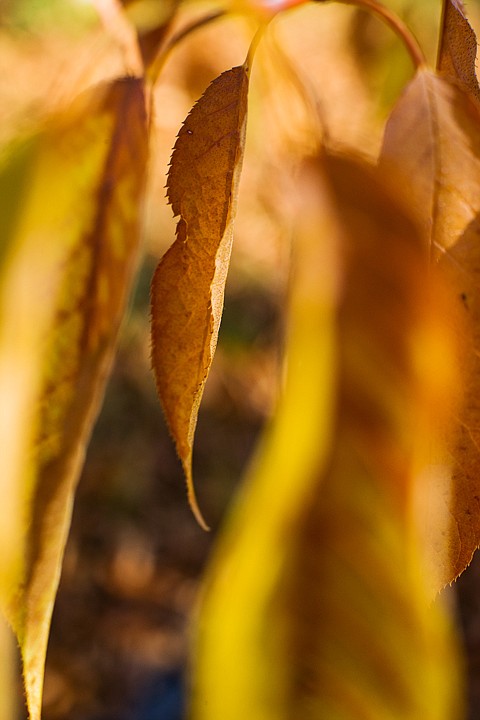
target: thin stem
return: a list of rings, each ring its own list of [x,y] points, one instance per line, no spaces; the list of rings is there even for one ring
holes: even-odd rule
[[[445,39],[445,28],[447,8],[447,1],[443,0],[442,5],[442,9],[439,30],[439,41],[437,53],[436,65],[436,69],[439,70]]]
[[[253,63],[253,59],[259,44],[264,35],[267,28],[271,20],[266,20],[261,23],[257,29],[249,47],[247,57],[244,64],[247,70],[247,73],[250,74],[251,68]]]
[[[275,54],[281,71],[285,78],[289,81],[308,112],[308,116],[312,119],[312,127],[314,122],[315,132],[310,134],[314,137],[318,137],[322,136],[325,141],[328,133],[321,106],[314,90],[310,83],[309,78],[303,75],[299,68],[294,68],[291,59],[282,47],[275,33],[275,28],[272,26],[272,31],[269,36],[270,43],[269,47]]]
[[[345,4],[353,5],[365,9],[374,13],[392,29],[403,42],[409,54],[416,69],[426,65],[426,58],[416,39],[406,24],[393,12],[376,0],[337,0]],[[318,2],[323,2],[326,0],[315,0]]]
[[[172,50],[187,36],[194,31],[228,14],[225,10],[217,10],[194,21],[183,28],[173,35],[165,46],[159,51],[148,72],[152,85],[154,85]]]

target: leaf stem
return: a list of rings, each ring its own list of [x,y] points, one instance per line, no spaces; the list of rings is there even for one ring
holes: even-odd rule
[[[183,39],[196,30],[226,15],[227,10],[216,10],[190,23],[172,36],[165,46],[161,48],[153,62],[148,70],[148,75],[152,85],[155,85],[159,75],[165,64],[171,52]]]
[[[256,31],[254,36],[249,47],[247,57],[244,64],[246,68],[248,74],[249,74],[253,63],[253,59],[259,44],[271,20],[269,19],[260,24],[260,25]]]
[[[382,4],[377,0],[337,0],[344,4],[353,5],[374,13],[391,28],[404,44],[416,69],[426,65],[426,58],[418,42],[411,31],[401,18]],[[323,2],[326,0],[314,0],[317,2]]]

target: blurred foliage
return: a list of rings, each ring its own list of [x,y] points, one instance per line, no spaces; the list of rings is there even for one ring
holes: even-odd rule
[[[238,482],[253,453],[255,443],[276,402],[281,373],[280,362],[291,233],[290,206],[298,147],[311,148],[312,129],[322,126],[335,145],[355,144],[370,156],[379,149],[383,120],[412,72],[411,62],[398,41],[378,20],[357,9],[330,4],[320,7],[309,5],[277,19],[259,49],[253,75],[249,126],[234,253],[218,350],[200,412],[194,461],[198,495],[215,531],[208,537],[195,525],[187,507],[180,468],[159,409],[150,372],[148,337],[148,287],[157,259],[174,239],[174,223],[163,196],[168,159],[182,120],[208,84],[220,72],[243,61],[253,31],[250,24],[237,18],[223,19],[191,35],[172,52],[155,87],[151,167],[145,234],[145,255],[129,317],[122,330],[120,348],[102,412],[94,432],[78,492],[54,617],[47,666],[43,720],[128,720],[153,717],[178,720],[182,712],[182,679],[190,631],[189,625],[203,569]],[[2,142],[69,101],[88,86],[126,71],[116,39],[107,36],[91,3],[78,0],[0,0],[0,63],[9,70],[0,77],[0,102],[5,109],[0,128]],[[393,0],[389,3],[412,27],[430,61],[434,62],[440,3],[436,0]],[[217,8],[217,3],[186,3],[167,34],[167,39],[198,14]],[[148,30],[147,3],[125,2],[134,21]],[[480,2],[469,2],[470,17],[476,25]]]
[[[93,26],[96,18],[96,14],[91,4],[82,0],[2,0],[0,4],[0,16],[2,23],[13,33],[34,33],[39,34],[51,31],[53,26],[57,32],[72,34],[82,34]]]

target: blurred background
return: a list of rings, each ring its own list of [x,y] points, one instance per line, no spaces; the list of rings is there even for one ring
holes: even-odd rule
[[[79,485],[49,645],[43,720],[180,720],[185,717],[189,628],[209,552],[254,450],[258,436],[274,408],[279,383],[284,299],[287,291],[291,206],[295,196],[295,163],[302,152],[315,146],[322,134],[337,146],[352,146],[365,155],[375,155],[380,145],[383,121],[412,72],[411,62],[397,38],[372,15],[343,5],[310,3],[275,20],[259,49],[253,70],[247,144],[233,257],[218,348],[200,412],[194,455],[194,474],[200,506],[213,531],[207,535],[196,524],[188,507],[181,469],[162,416],[150,370],[149,329],[149,284],[157,262],[174,238],[175,222],[165,199],[166,172],[176,134],[193,103],[220,72],[244,61],[255,25],[238,17],[221,19],[194,32],[172,51],[155,88],[149,191],[146,199],[144,255],[131,307],[123,327],[116,362]],[[68,106],[70,100],[90,85],[129,72],[118,36],[103,24],[90,0],[0,0],[0,144],[42,122],[49,113]],[[480,564],[474,561],[455,587],[454,597],[468,655],[471,718],[480,718]],[[385,4],[398,12],[411,28],[432,64],[435,60],[441,0],[389,0]],[[195,1],[183,3],[166,39],[193,19],[227,4]],[[168,15],[174,0],[125,3],[138,21],[154,4]],[[473,26],[480,30],[480,3],[471,0],[468,9]]]

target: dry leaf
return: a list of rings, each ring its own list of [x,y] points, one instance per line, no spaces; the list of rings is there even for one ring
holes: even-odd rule
[[[46,302],[50,313],[42,319],[40,339],[36,330],[22,325],[24,334],[33,333],[37,342],[31,360],[41,370],[36,394],[30,401],[37,406],[32,422],[36,430],[35,448],[29,448],[31,484],[25,523],[25,565],[18,584],[7,601],[10,619],[17,634],[23,657],[25,684],[30,717],[35,720],[40,716],[44,664],[51,615],[70,521],[73,496],[91,429],[101,401],[138,256],[140,202],[143,192],[147,152],[147,130],[142,80],[128,77],[84,95],[68,113],[50,122],[38,139],[37,157],[20,217],[14,229],[14,247],[18,247],[23,261],[21,279],[11,287],[11,308],[20,303],[22,321],[30,311],[31,323],[39,313],[36,308]],[[41,275],[36,262],[40,254]],[[32,433],[28,422],[26,432]]]
[[[179,215],[176,240],[160,262],[153,278],[151,296],[152,320],[152,360],[159,396],[185,472],[191,506],[200,524],[205,525],[195,500],[191,470],[193,439],[200,401],[216,347],[233,236],[233,224],[243,152],[247,105],[248,67],[243,65],[225,72],[211,84],[189,115],[180,131],[173,153],[168,180],[168,196],[175,216]]]
[[[450,80],[458,83],[474,99],[480,102],[480,90],[476,73],[477,38],[465,15],[465,10],[461,0],[444,0],[437,66],[438,70]]]
[[[428,255],[420,232],[385,187],[385,179],[363,165],[345,159],[331,158],[316,162],[298,187],[306,203],[296,225],[298,244],[292,288],[291,328],[285,393],[253,472],[219,543],[207,581],[199,620],[192,717],[197,720],[219,717],[240,720],[246,716],[267,720],[368,719],[451,720],[461,716],[455,649],[439,607],[429,608],[429,596],[421,579],[409,512],[410,498],[418,469],[423,466],[430,440],[428,421],[432,413],[446,412],[443,405],[453,380],[449,363],[438,373],[439,359],[430,349],[448,354],[450,337],[438,321],[433,273],[428,274]]]
[[[452,297],[456,299],[459,315],[457,321],[459,334],[465,329],[464,348],[462,362],[466,389],[465,404],[459,415],[458,429],[452,428],[453,484],[446,471],[443,483],[432,488],[431,500],[422,504],[437,507],[430,520],[423,515],[419,520],[425,525],[426,551],[437,570],[436,591],[455,579],[466,567],[480,541],[480,517],[476,511],[480,489],[480,431],[478,427],[480,387],[479,337],[475,326],[479,301],[476,277],[480,269],[478,254],[474,240],[480,208],[480,114],[475,104],[457,87],[423,69],[419,72],[398,102],[387,124],[381,158],[382,165],[395,170],[399,178],[398,185],[407,191],[411,202],[423,224],[434,255],[449,277]],[[438,522],[438,512],[446,520],[447,528]],[[441,463],[452,461],[443,457]]]
[[[458,88],[424,68],[418,72],[401,97],[387,123],[381,155],[382,165],[393,167],[400,176],[409,179],[406,188],[408,198],[428,233],[436,254],[452,247],[480,209],[480,135],[479,130],[480,114],[466,95]]]

